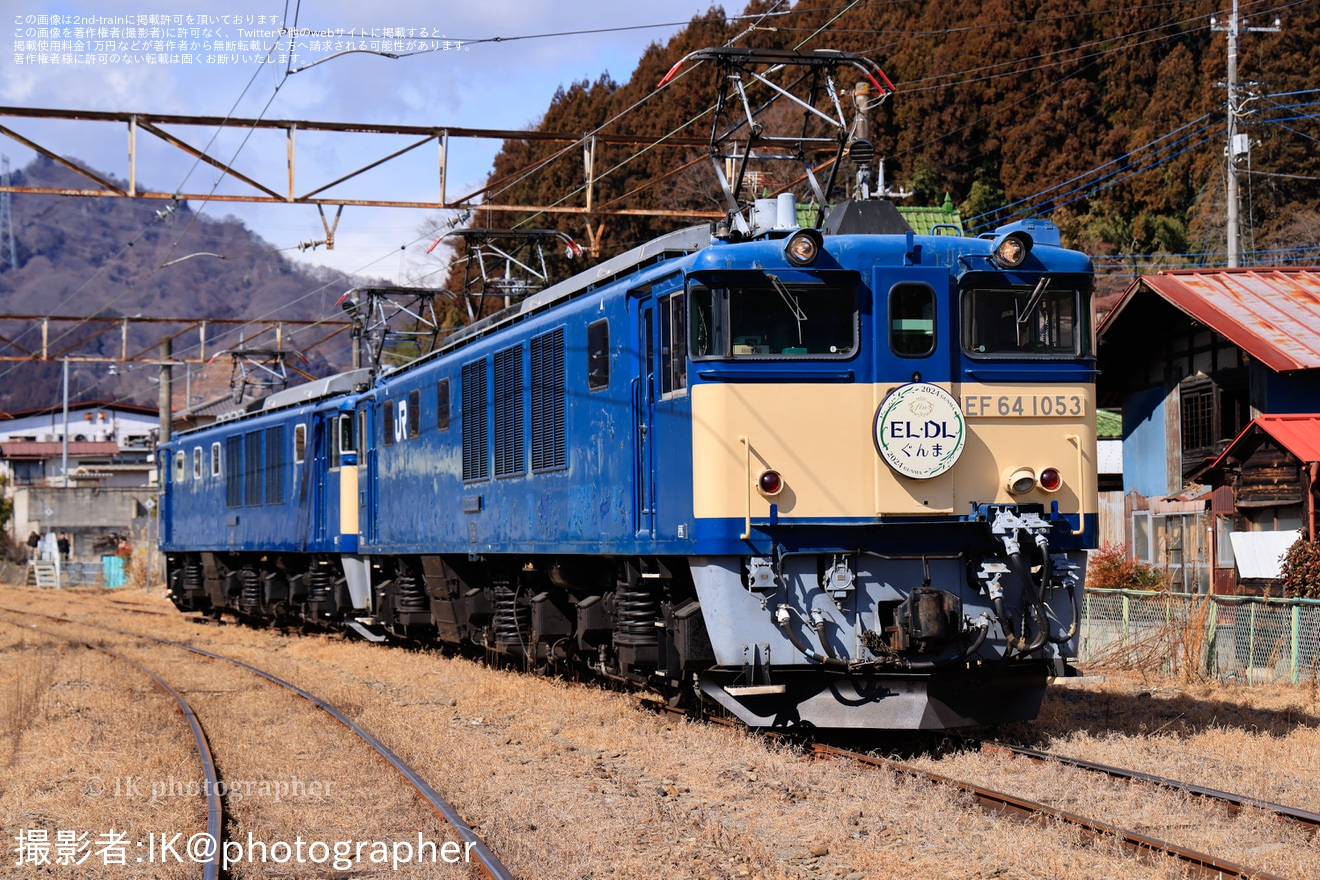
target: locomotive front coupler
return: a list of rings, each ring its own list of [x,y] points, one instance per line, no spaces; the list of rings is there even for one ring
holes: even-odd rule
[[[1009,651],[1027,655],[1041,648],[1048,641],[1070,640],[1075,628],[1060,638],[1050,634],[1050,613],[1045,596],[1052,582],[1052,568],[1059,564],[1064,574],[1063,585],[1068,587],[1073,604],[1077,603],[1075,585],[1079,578],[1073,565],[1062,555],[1051,555],[1048,536],[1056,522],[1044,518],[1039,510],[1013,505],[987,505],[977,509],[987,522],[991,534],[1003,547],[992,560],[984,560],[973,576],[980,582],[991,603],[1006,639]],[[1025,614],[1022,634],[1016,632],[1006,610],[1001,579],[1011,569],[1023,585],[1025,603],[1035,625],[1035,634],[1028,639]],[[1030,563],[1023,557],[1023,541],[1033,543],[1040,557],[1039,576],[1033,574]]]

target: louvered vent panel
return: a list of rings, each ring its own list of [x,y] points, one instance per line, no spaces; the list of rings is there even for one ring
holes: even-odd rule
[[[566,467],[565,419],[564,339],[563,327],[532,339],[532,467],[535,472]]]
[[[487,411],[486,366],[484,359],[466,364],[462,369],[462,405],[463,479],[467,481],[487,479],[489,475],[489,464]]]
[[[523,416],[522,345],[498,351],[494,358],[495,411],[495,475],[500,478],[525,473],[524,421]]]

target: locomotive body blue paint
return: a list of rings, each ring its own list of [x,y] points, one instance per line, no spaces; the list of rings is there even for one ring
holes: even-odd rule
[[[803,266],[788,259],[785,232],[737,243],[686,230],[621,256],[456,334],[432,354],[366,382],[328,380],[322,394],[277,395],[241,418],[179,435],[160,452],[169,462],[203,448],[204,475],[169,473],[163,484],[162,548],[170,557],[171,592],[180,607],[331,621],[406,637],[466,642],[549,666],[572,661],[623,679],[698,682],[703,693],[754,725],[938,727],[1031,716],[1047,673],[1061,673],[1075,645],[1075,602],[1095,533],[1094,364],[1089,352],[1090,261],[1041,237],[1019,267],[1001,268],[989,240],[907,235],[826,235],[818,255]],[[967,442],[953,466],[914,480],[882,461],[874,433],[884,399],[915,385],[914,410],[885,428],[893,441]],[[940,392],[963,408],[956,421],[929,421],[919,394]],[[873,696],[836,696],[859,684],[868,679]]]

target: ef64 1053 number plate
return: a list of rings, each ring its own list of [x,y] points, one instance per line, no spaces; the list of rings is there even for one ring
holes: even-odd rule
[[[1026,395],[1012,395],[992,394],[988,395],[966,394],[962,400],[963,412],[967,418],[1016,417],[1030,418],[1051,417],[1082,418],[1087,415],[1086,398],[1080,394]]]

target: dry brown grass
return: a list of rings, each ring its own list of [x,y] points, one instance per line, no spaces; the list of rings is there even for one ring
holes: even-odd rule
[[[293,637],[236,626],[200,626],[179,614],[133,616],[133,610],[170,611],[157,594],[69,593],[5,590],[0,603],[100,616],[106,623],[177,638],[260,665],[332,701],[415,766],[462,812],[519,877],[836,878],[1161,878],[1179,876],[1166,860],[1143,864],[1121,854],[1113,842],[1080,846],[1071,829],[1027,827],[980,813],[955,792],[838,761],[818,761],[740,730],[677,722],[638,710],[636,697],[483,668],[466,660],[317,636]],[[1062,751],[1178,777],[1200,765],[1201,785],[1249,779],[1252,793],[1306,806],[1320,774],[1313,701],[1306,688],[1249,689],[1163,683],[1158,690],[1112,679],[1093,692],[1052,690],[1040,723],[1010,731]],[[208,686],[207,672],[166,649],[137,646],[145,663],[180,668],[196,703],[244,707],[227,728],[215,717],[220,744],[245,741],[256,754],[223,759],[225,773],[273,774],[300,759],[346,786],[345,796],[326,803],[255,804],[251,813],[234,812],[232,831],[272,833],[339,822],[357,837],[374,838],[385,828],[414,830],[424,816],[385,788],[391,772],[357,750],[346,751],[297,709],[226,674]],[[1281,840],[1271,824],[1242,820],[1225,831],[1240,849],[1254,837],[1278,848],[1241,859],[1289,877],[1315,865],[1314,843]],[[1156,808],[1138,795],[1114,804],[1115,816],[1170,829],[1200,821],[1200,806],[1173,802]],[[958,777],[1002,771],[1009,780],[1025,775],[1006,762],[970,755],[953,758],[939,770]],[[1075,780],[1063,792],[1083,814],[1093,814],[1090,789]],[[23,767],[11,780],[39,788],[47,777]],[[2,666],[0,692],[14,693],[15,668]],[[23,699],[40,700],[33,671]],[[226,693],[202,694],[222,682]]]
[[[1125,641],[1115,641],[1087,658],[1085,665],[1091,671],[1136,673],[1142,675],[1175,676],[1185,683],[1203,680],[1207,668],[1207,623],[1211,606],[1211,599],[1204,595],[1195,597],[1188,602],[1182,595],[1173,593],[1167,582],[1159,592],[1163,601],[1165,622],[1159,626],[1143,628],[1143,636]]]
[[[127,796],[130,780],[167,776],[189,765],[192,754],[191,740],[181,723],[161,723],[160,714],[169,712],[174,701],[156,691],[142,675],[106,656],[31,631],[5,625],[0,631],[0,680],[5,698],[0,710],[0,819],[8,842],[4,858],[5,868],[17,873],[15,839],[20,830],[45,829],[53,845],[61,829],[87,835],[88,853],[94,849],[98,836],[111,830],[127,833],[132,840],[143,840],[150,833],[171,828],[200,830],[205,820],[196,800],[179,799],[151,804]],[[146,870],[136,863],[114,868],[127,877],[194,877],[197,868],[188,865]],[[93,855],[81,868],[55,867],[48,877],[93,876],[85,867],[99,860]]]

